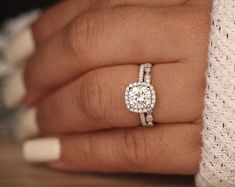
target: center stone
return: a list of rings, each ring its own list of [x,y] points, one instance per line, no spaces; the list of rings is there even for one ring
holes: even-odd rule
[[[151,85],[146,83],[134,83],[129,85],[126,91],[126,102],[128,109],[134,112],[148,112],[152,110],[154,102],[155,102],[155,94],[153,89]]]
[[[151,102],[151,93],[150,88],[149,88],[145,86],[144,87],[142,86],[135,86],[137,87],[132,87],[128,90],[130,90],[129,95],[130,93],[130,97],[129,102],[131,107],[134,107],[139,109],[143,109],[149,106],[150,106]]]

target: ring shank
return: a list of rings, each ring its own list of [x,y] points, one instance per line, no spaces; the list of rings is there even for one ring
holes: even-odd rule
[[[146,64],[142,64],[140,65],[139,74],[139,82],[151,83],[151,71],[152,65],[149,63],[144,63]],[[145,113],[140,113],[140,118],[142,126],[146,126],[150,127],[154,125],[152,111],[151,112]]]

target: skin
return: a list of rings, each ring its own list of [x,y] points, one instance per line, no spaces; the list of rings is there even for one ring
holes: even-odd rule
[[[37,109],[37,121],[41,132],[40,136],[57,136],[61,138],[62,148],[62,155],[59,161],[55,163],[49,163],[50,167],[71,171],[128,172],[137,172],[175,174],[193,174],[198,171],[200,156],[201,138],[200,134],[202,123],[201,118],[205,86],[205,74],[207,66],[207,53],[210,18],[211,1],[207,0],[105,0],[76,1],[68,0],[63,1],[46,11],[32,26],[37,49],[28,61],[25,72],[25,82],[27,89],[25,104]],[[148,62],[153,63],[152,83],[157,93],[157,104],[154,110],[154,120],[158,124],[151,128],[141,128],[138,114],[127,112],[123,97],[127,85],[137,80],[139,63]]]

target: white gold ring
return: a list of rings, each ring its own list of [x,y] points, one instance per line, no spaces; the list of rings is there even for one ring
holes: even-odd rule
[[[154,125],[152,112],[155,105],[156,99],[156,94],[152,85],[151,84],[151,71],[152,65],[148,63],[144,64],[140,64],[139,76],[139,81],[128,85],[125,92],[125,102],[128,109],[130,111],[135,113],[139,113],[140,115],[141,124],[144,126],[152,126]]]

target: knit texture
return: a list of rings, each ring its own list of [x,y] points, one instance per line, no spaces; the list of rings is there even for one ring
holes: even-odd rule
[[[207,86],[205,100],[205,107],[203,115],[204,121],[204,125],[202,135],[203,146],[202,151],[202,158],[200,166],[200,172],[197,177],[196,182],[198,187],[235,187],[235,0],[214,0],[213,5],[211,27],[211,33],[209,51],[209,63],[207,75]]]

